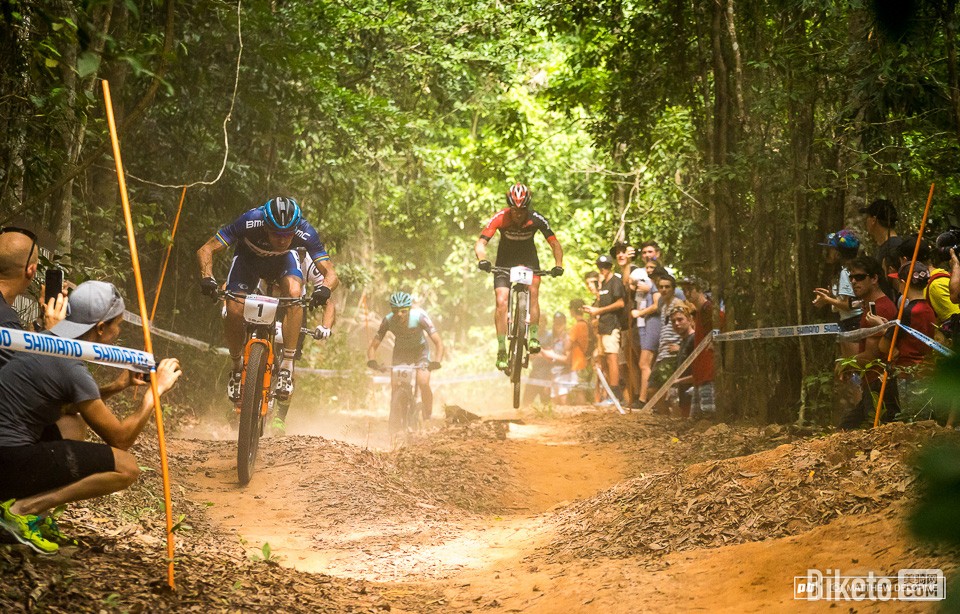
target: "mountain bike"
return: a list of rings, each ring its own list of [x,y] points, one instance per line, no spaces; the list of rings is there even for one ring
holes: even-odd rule
[[[528,336],[530,321],[530,294],[529,289],[535,276],[553,276],[550,270],[535,270],[525,266],[514,266],[512,267],[492,267],[490,273],[505,273],[509,275],[508,316],[507,328],[509,345],[507,374],[513,385],[513,408],[518,408],[520,404],[520,381],[522,369],[528,367],[529,357]]]
[[[407,433],[417,432],[421,430],[423,421],[422,412],[422,403],[417,401],[420,390],[416,375],[421,367],[415,364],[394,364],[390,369],[392,374],[391,381],[391,393],[390,412],[388,426],[389,434],[391,438],[402,432]],[[376,371],[384,372],[388,370],[379,365],[371,365]]]
[[[239,418],[237,469],[240,485],[246,485],[254,473],[259,442],[263,433],[267,415],[277,402],[276,381],[279,369],[275,368],[278,355],[282,356],[282,345],[274,343],[276,335],[276,323],[281,320],[287,308],[296,305],[307,307],[310,301],[309,297],[272,297],[263,295],[234,293],[226,290],[220,290],[217,295],[220,299],[242,302],[244,306],[245,338],[240,399],[235,408]],[[316,332],[301,327],[301,334],[316,337]],[[289,399],[284,399],[286,406],[289,407]]]

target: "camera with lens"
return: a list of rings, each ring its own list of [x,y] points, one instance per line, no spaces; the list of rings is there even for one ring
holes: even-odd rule
[[[936,246],[938,251],[943,258],[950,258],[950,249],[953,249],[956,254],[960,257],[960,228],[952,228],[938,235],[936,242]]]

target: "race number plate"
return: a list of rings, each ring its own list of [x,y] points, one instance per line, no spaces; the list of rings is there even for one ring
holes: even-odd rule
[[[396,381],[400,383],[408,383],[413,381],[416,371],[416,367],[408,365],[404,365],[400,366],[394,366],[392,370]]]
[[[525,285],[532,285],[534,275],[531,268],[523,266],[515,266],[510,268],[510,283],[517,283]]]
[[[275,323],[279,300],[273,297],[257,295],[248,295],[245,300],[244,305],[244,318],[248,323],[257,324],[269,325]]]

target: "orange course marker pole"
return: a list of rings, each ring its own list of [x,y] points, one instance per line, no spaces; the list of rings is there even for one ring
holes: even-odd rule
[[[107,118],[116,166],[120,193],[137,290],[140,314],[143,324],[145,351],[152,354],[153,350],[150,329],[150,320],[147,319],[146,306],[137,248],[122,162],[119,143],[108,81],[102,81]],[[154,399],[154,407],[157,426],[166,518],[167,538],[166,536],[168,570],[167,568],[168,584],[171,589],[175,589],[174,568],[174,544],[172,510],[170,483],[163,425],[163,418],[155,368],[152,372],[151,383]]]
[[[934,191],[934,183],[932,183],[921,222],[904,289],[898,311],[897,319],[901,320],[907,301],[906,297],[909,291],[913,273],[930,208]],[[888,379],[888,369],[884,369],[875,413],[874,428],[879,426],[881,411]],[[893,333],[886,361],[888,365],[892,362],[898,334],[900,327],[893,327]]]
[[[152,325],[154,319],[166,271],[171,255],[173,244],[175,238],[187,188],[188,187],[184,186],[182,192],[174,222],[170,239],[166,252],[156,290],[150,316],[150,321]]]

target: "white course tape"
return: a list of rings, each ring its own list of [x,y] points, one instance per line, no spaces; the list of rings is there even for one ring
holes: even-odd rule
[[[139,350],[72,339],[67,339],[48,334],[39,334],[17,329],[0,328],[0,348],[9,349],[53,356],[73,358],[95,363],[118,367],[145,373],[150,372],[156,365],[153,355]]]
[[[935,340],[920,332],[898,321],[894,321],[895,324],[899,324],[900,328],[924,343],[931,348],[939,352],[945,356],[953,356],[954,352],[950,349]]]
[[[882,333],[898,324],[898,320],[892,320],[883,324],[873,327],[844,332],[839,333],[839,341],[852,342],[859,341],[866,338]]]
[[[229,355],[229,351],[225,348],[221,347],[217,347],[205,342],[168,331],[159,328],[151,327],[151,333],[158,337],[167,339],[205,351],[209,351],[223,355]],[[142,326],[142,320],[140,316],[126,310],[123,315],[125,321],[129,322],[137,326]]]
[[[773,327],[724,332],[715,329],[713,337],[716,341],[731,341],[757,339],[784,338],[817,335],[837,334],[841,331],[838,323],[823,323],[806,325]]]

